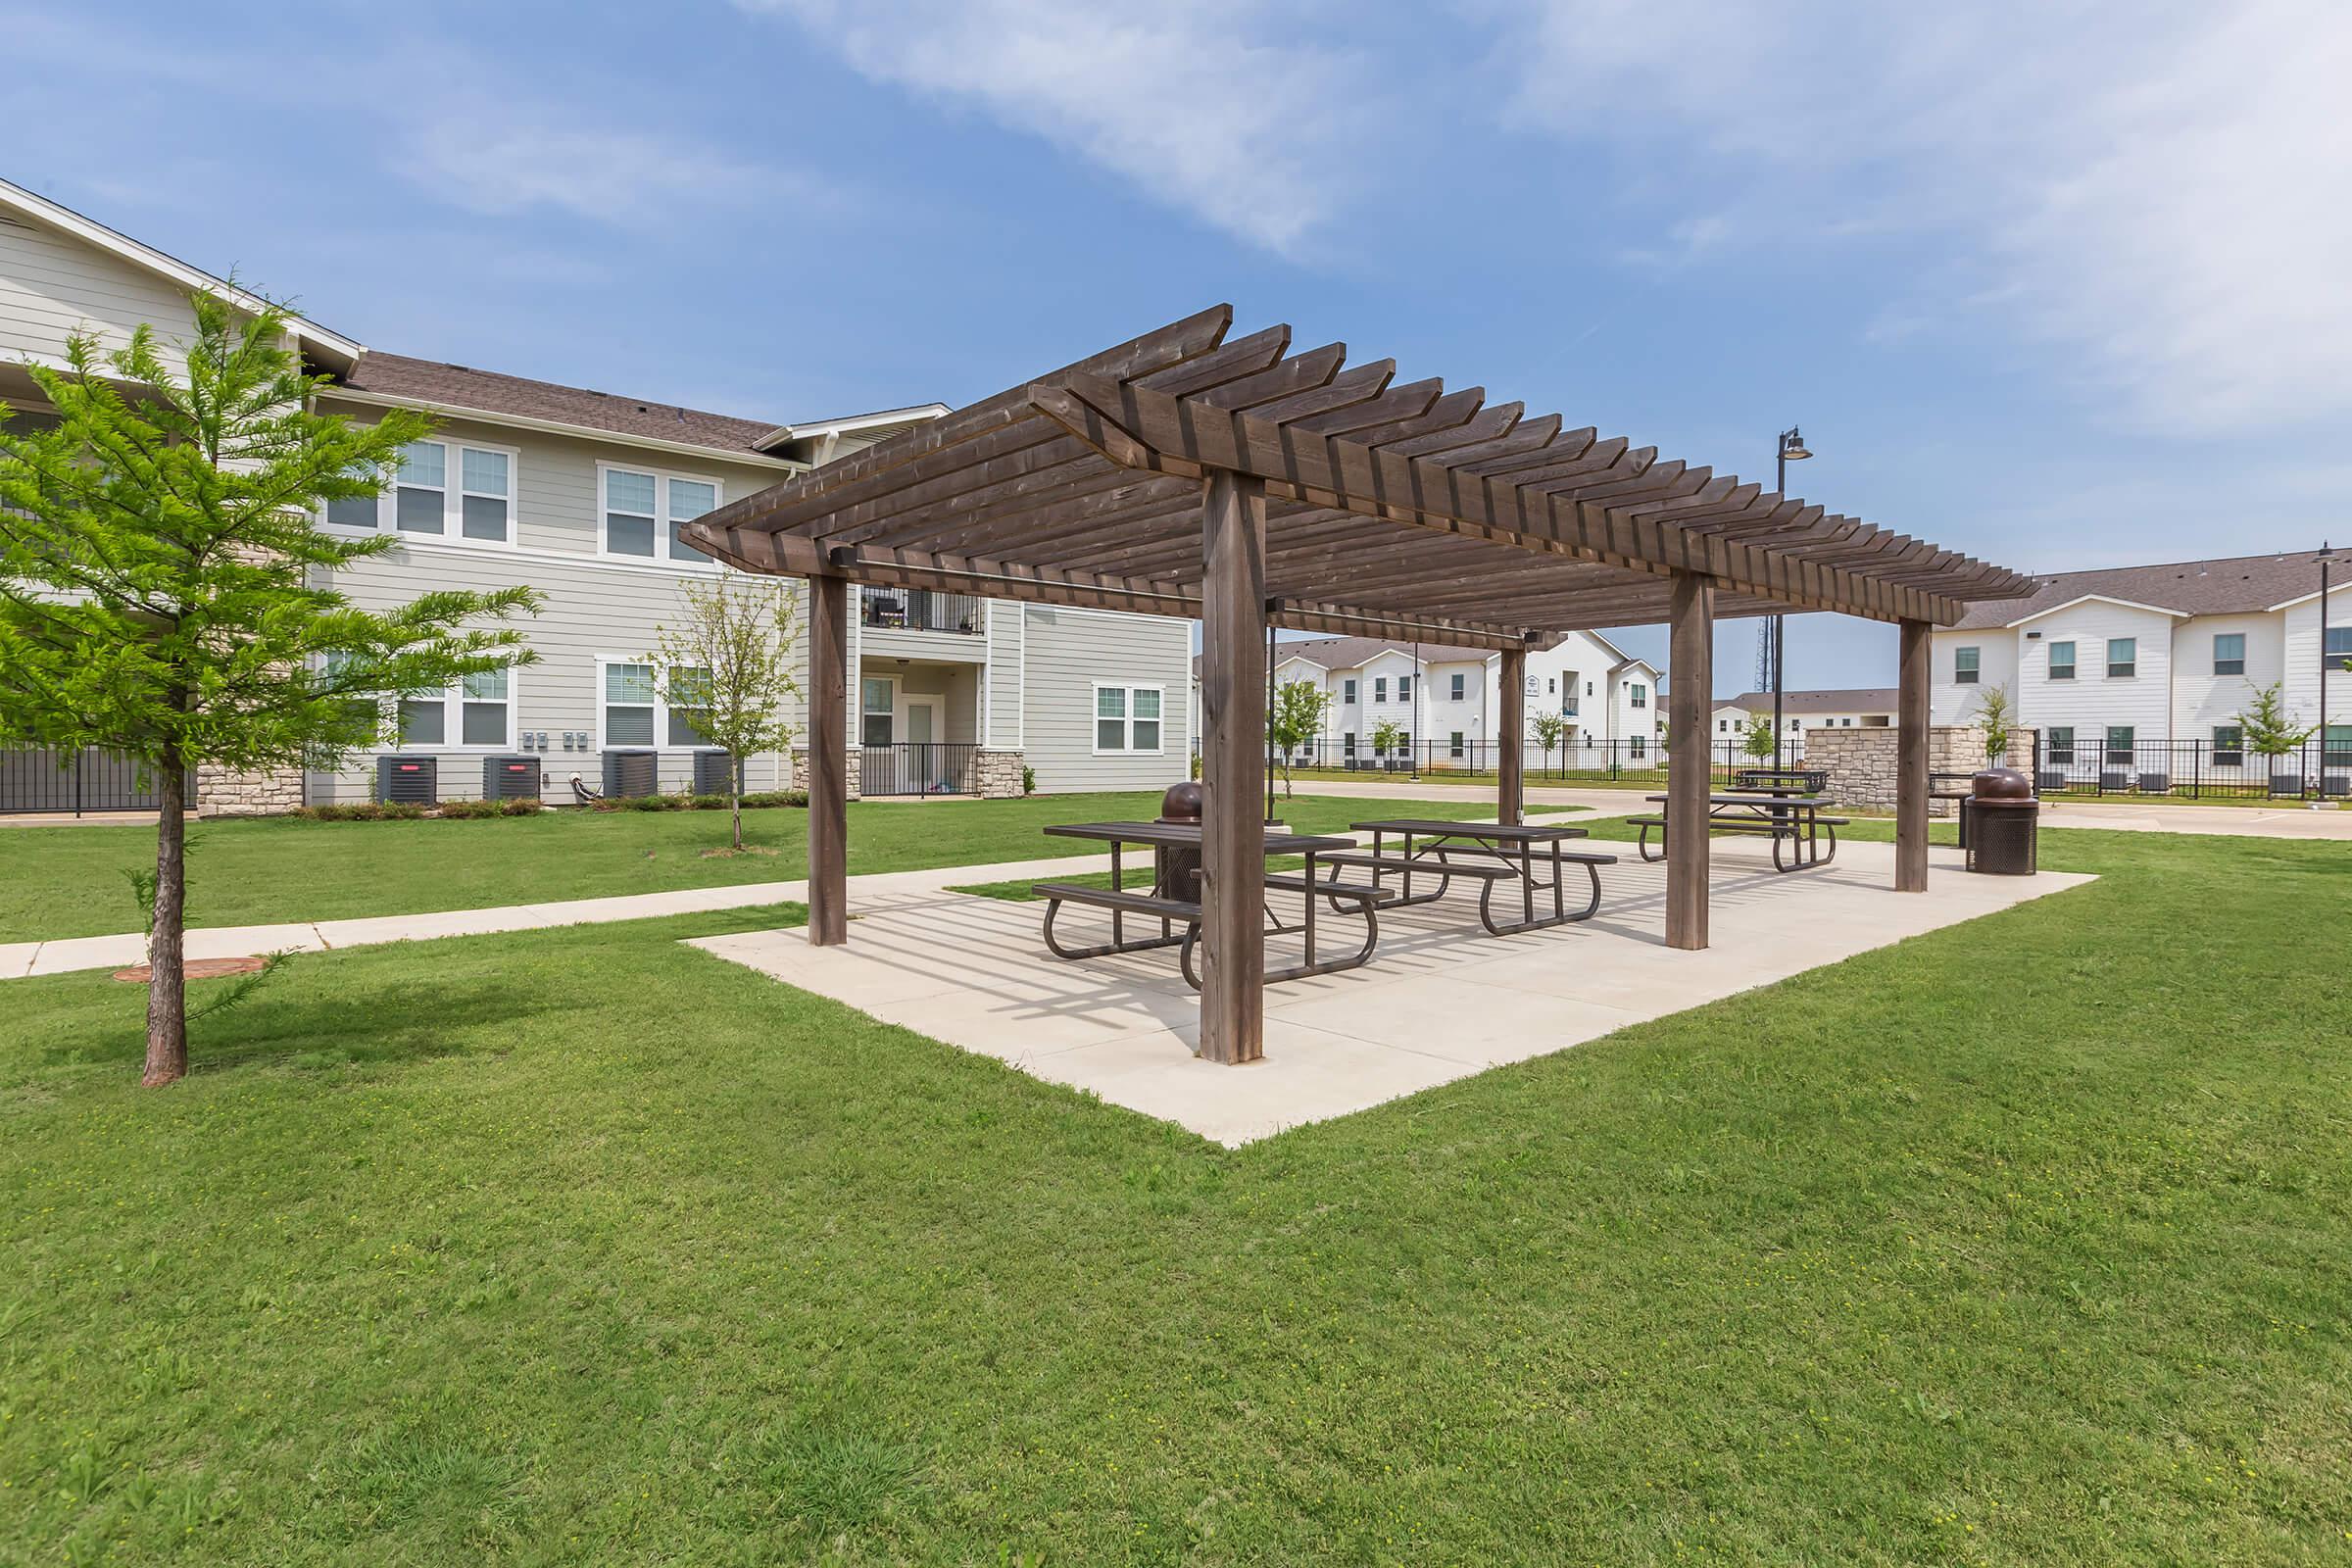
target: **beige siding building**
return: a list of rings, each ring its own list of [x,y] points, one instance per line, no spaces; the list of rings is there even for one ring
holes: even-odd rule
[[[480,795],[486,774],[537,769],[544,799],[566,804],[613,789],[682,791],[722,767],[683,716],[665,710],[647,658],[662,624],[679,619],[681,585],[714,579],[722,568],[684,544],[678,529],[710,509],[938,416],[940,404],[789,425],[732,416],[388,354],[302,320],[293,326],[312,370],[329,377],[319,407],[365,421],[396,407],[427,411],[438,427],[411,449],[397,483],[373,502],[337,505],[318,523],[331,531],[390,534],[398,547],[346,572],[335,585],[363,608],[390,609],[437,587],[536,586],[547,604],[525,630],[537,662],[461,689],[389,698],[396,724],[383,749],[335,771],[254,780],[200,779],[199,804],[215,812],[368,799],[384,757],[448,800]],[[1186,621],[1035,609],[956,595],[868,589],[854,598],[850,641],[857,721],[852,775],[867,794],[1018,793],[1027,767],[1041,790],[1164,786],[1188,773],[1190,624]],[[0,182],[0,396],[21,418],[39,419],[44,409],[22,364],[62,365],[67,337],[78,331],[116,348],[143,321],[172,343],[188,332],[192,290],[259,307],[228,284],[30,193]],[[747,760],[748,788],[783,788],[796,778],[795,758],[778,754]],[[40,778],[39,768],[0,769],[0,797],[8,780]],[[778,579],[775,591],[805,604],[800,584]],[[0,798],[0,810],[45,804]]]

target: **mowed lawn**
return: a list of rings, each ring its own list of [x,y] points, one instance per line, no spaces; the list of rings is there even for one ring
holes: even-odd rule
[[[209,821],[191,826],[190,924],[219,926],[471,908],[667,890],[798,879],[806,874],[807,813],[788,807],[745,812],[746,842],[775,853],[710,857],[730,844],[726,812],[555,811],[524,818],[352,822],[287,819]],[[1042,835],[1049,823],[1157,816],[1161,795],[1157,791],[982,802],[860,802],[850,808],[851,874],[1088,854],[1094,846]],[[142,918],[126,873],[154,864],[154,828],[114,825],[0,828],[0,942],[46,940],[136,930]],[[1316,832],[1374,815],[1493,816],[1494,802],[1466,798],[1411,802],[1303,795],[1283,804],[1287,822]]]
[[[88,974],[1,986],[0,1560],[135,1563],[2341,1563],[2352,1555],[2352,993],[2344,986],[2352,867],[2344,846],[2075,832],[2044,835],[2045,859],[2103,881],[1542,1059],[1231,1152],[785,988],[674,940],[798,918],[779,908],[338,953],[296,960],[256,1001],[196,1025],[193,1077],[166,1093],[136,1090],[139,990]]]

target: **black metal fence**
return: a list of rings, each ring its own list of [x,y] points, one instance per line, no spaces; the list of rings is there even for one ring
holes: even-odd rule
[[[2074,738],[2053,739],[2047,729],[2036,734],[2033,773],[2037,793],[2045,795],[2126,795],[2195,799],[2314,799],[2323,795],[2321,744],[2316,738],[2283,755],[2266,756],[2243,746],[2223,748],[2206,741],[2134,742],[2110,746],[2094,731],[2078,731]],[[2330,798],[2352,798],[2352,749],[2339,740],[2326,750],[2325,794]]]
[[[860,617],[864,625],[878,629],[904,629],[979,635],[985,628],[984,601],[978,597],[917,589],[868,587],[861,597]]]
[[[1294,773],[1318,771],[1379,775],[1493,776],[1496,774],[1501,747],[1493,742],[1429,740],[1377,748],[1361,738],[1351,747],[1343,736],[1325,738],[1275,756],[1277,770],[1286,762]],[[1663,785],[1667,779],[1665,746],[1645,738],[1606,740],[1578,738],[1548,749],[1530,743],[1521,750],[1524,777],[1529,783]],[[1728,780],[1733,770],[1760,765],[1737,741],[1710,745],[1711,762],[1717,777]]]
[[[862,797],[966,794],[975,793],[975,756],[979,747],[972,743],[906,742],[861,748],[859,791]]]
[[[0,813],[74,813],[155,809],[159,804],[154,781],[131,758],[91,748],[72,754],[42,749],[0,749]],[[196,803],[196,780],[192,772],[186,778],[183,798],[191,808]]]

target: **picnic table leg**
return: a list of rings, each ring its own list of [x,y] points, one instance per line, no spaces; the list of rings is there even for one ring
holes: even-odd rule
[[[1314,851],[1304,851],[1303,887],[1302,894],[1303,903],[1304,963],[1311,968],[1316,960],[1315,916],[1316,896],[1314,892],[1316,856]]]
[[[1114,839],[1111,846],[1112,892],[1123,891],[1122,855],[1122,846]],[[1112,938],[1114,946],[1123,945],[1123,911],[1114,908],[1112,912]]]

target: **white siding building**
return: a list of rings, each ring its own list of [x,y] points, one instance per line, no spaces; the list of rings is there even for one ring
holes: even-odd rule
[[[1792,760],[1802,758],[1805,732],[1822,728],[1888,727],[1895,721],[1897,692],[1892,689],[1841,689],[1783,692],[1781,710],[1784,732],[1784,754]],[[1712,739],[1717,746],[1739,746],[1744,739],[1753,714],[1769,720],[1775,709],[1771,692],[1751,692],[1718,703],[1711,715]]]
[[[2004,687],[2012,699],[2017,722],[2039,729],[2046,770],[2110,788],[2178,788],[2190,781],[2262,783],[2267,763],[2246,754],[2241,715],[2264,687],[2278,685],[2286,713],[2299,725],[2317,724],[2326,665],[2329,792],[2352,791],[2352,588],[2333,593],[2323,659],[2317,554],[2309,551],[2059,574],[2029,599],[1976,605],[1958,625],[1933,633],[1935,723],[1970,723],[1981,713],[1985,691]],[[2337,580],[2352,576],[2349,561],[2334,567]]]
[[[366,421],[397,407],[430,412],[438,428],[412,449],[398,484],[374,502],[336,505],[320,527],[395,536],[398,547],[346,572],[335,584],[361,608],[389,609],[436,587],[538,586],[547,605],[524,628],[538,662],[462,690],[400,699],[398,736],[385,755],[432,760],[442,798],[478,795],[487,759],[535,759],[551,802],[605,788],[614,753],[652,754],[659,789],[689,787],[700,738],[659,702],[646,659],[660,625],[680,618],[680,585],[714,578],[721,568],[684,544],[677,529],[703,513],[947,412],[936,404],[785,426],[389,354],[298,318],[291,326],[311,371],[329,377],[318,406]],[[1160,786],[1186,777],[1191,750],[1189,620],[1028,607],[956,595],[867,589],[853,598],[850,679],[864,793],[1015,792],[1025,765],[1043,791]],[[0,397],[18,419],[40,420],[46,410],[22,362],[62,367],[67,337],[78,331],[118,347],[144,321],[170,345],[191,330],[190,293],[208,292],[249,311],[260,303],[220,280],[32,194],[0,181]],[[366,800],[375,785],[374,756],[338,770],[213,789],[213,808]],[[790,783],[795,761],[781,755],[751,760],[746,784],[757,790]],[[40,780],[40,768],[15,767],[4,778]],[[777,590],[805,604],[801,584],[782,579]]]
[[[1328,694],[1322,735],[1295,758],[1335,766],[1375,767],[1412,758],[1423,767],[1491,766],[1499,727],[1500,656],[1363,637],[1332,637],[1282,642],[1276,646],[1276,682],[1308,681]],[[1525,708],[1528,745],[1535,745],[1537,716],[1556,712],[1564,721],[1563,740],[1549,758],[1570,766],[1654,759],[1662,706],[1658,671],[1645,662],[1630,658],[1594,632],[1574,632],[1554,648],[1527,655]],[[1374,739],[1389,725],[1404,737],[1400,745],[1385,748]]]

